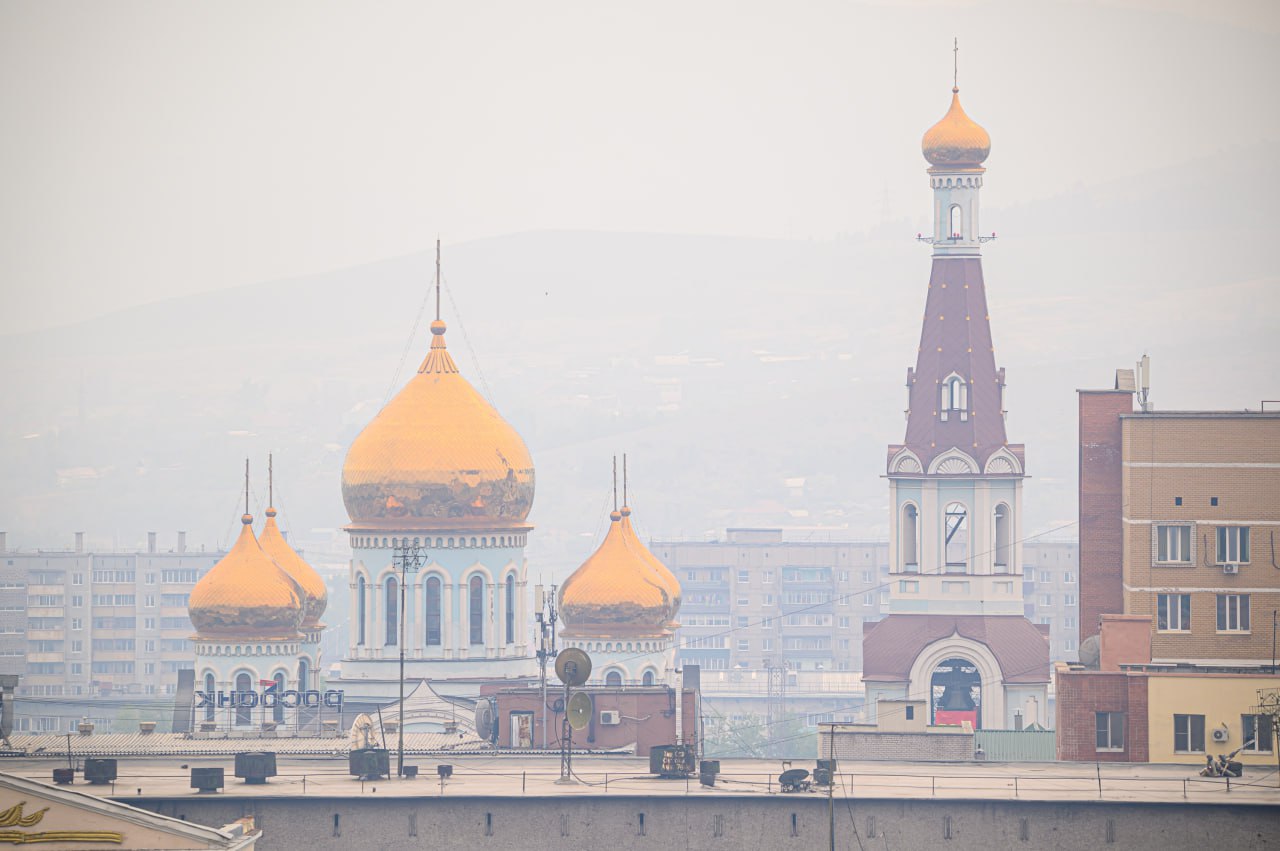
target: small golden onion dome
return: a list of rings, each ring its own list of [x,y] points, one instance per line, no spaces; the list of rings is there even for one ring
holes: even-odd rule
[[[615,510],[610,515],[610,527],[601,545],[561,586],[559,594],[560,613],[565,625],[564,634],[569,637],[659,636],[668,633],[678,605],[653,567],[650,554],[633,534],[629,537],[624,529],[622,514]]]
[[[525,522],[534,498],[534,468],[530,453],[519,435],[459,372],[444,343],[445,323],[437,319],[431,325],[431,349],[416,374],[357,437],[349,450],[343,467],[342,486],[344,503],[353,525],[398,530],[476,528],[506,528]]]
[[[957,88],[953,88],[953,99],[949,110],[945,116],[928,130],[923,137],[922,146],[924,156],[934,167],[945,168],[949,167],[972,168],[979,167],[989,155],[991,144],[989,134],[979,125],[967,116],[961,105]]]
[[[622,531],[629,543],[644,555],[666,588],[673,603],[672,610],[672,615],[673,622],[682,602],[682,590],[679,582],[674,573],[641,542],[630,520],[631,509],[625,505],[620,510]]]
[[[280,531],[276,522],[277,511],[272,507],[268,507],[265,512],[267,519],[258,541],[262,548],[299,586],[305,595],[303,627],[315,627],[319,625],[319,619],[327,607],[327,589],[322,578],[288,543]]]
[[[254,638],[296,638],[304,615],[304,593],[296,581],[262,549],[252,530],[252,516],[246,513],[242,518],[243,527],[237,540],[230,550],[193,588],[189,600],[189,617],[200,635]]]

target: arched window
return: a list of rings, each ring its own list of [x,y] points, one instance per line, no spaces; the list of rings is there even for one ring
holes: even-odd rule
[[[655,683],[655,673],[651,670],[646,670],[643,675],[642,682],[644,686],[653,686]]]
[[[430,576],[425,585],[425,617],[426,633],[425,637],[427,646],[439,646],[442,642],[442,617],[441,613],[442,601],[442,584],[440,578],[436,576]]]
[[[967,411],[967,385],[963,378],[956,374],[944,380],[942,387],[941,410],[946,411]]]
[[[963,230],[963,224],[961,207],[957,204],[950,207],[949,215],[950,223],[950,234],[952,238],[957,239],[962,238]]]
[[[505,585],[505,604],[504,609],[506,633],[506,644],[515,644],[515,609],[516,605],[515,578],[513,574],[508,574]]]
[[[994,523],[995,563],[996,567],[1006,569],[997,572],[1007,572],[1010,556],[1010,516],[1009,506],[1001,504],[994,509]]]
[[[484,600],[484,584],[481,576],[475,575],[469,580],[469,639],[471,645],[484,645],[484,624],[483,620]]]
[[[235,712],[235,726],[248,726],[251,722],[251,708],[240,704],[242,700],[240,696],[252,692],[252,680],[249,674],[241,672],[235,679],[235,689],[238,694],[237,704]]]
[[[275,685],[274,691],[276,696],[275,703],[272,710],[272,717],[274,722],[281,723],[284,721],[284,707],[280,701],[280,697],[286,689],[285,676],[283,672],[277,672],[273,678]]]
[[[611,670],[606,674],[605,681],[605,685],[611,687],[619,687],[623,685],[622,673],[616,670]]]
[[[367,589],[365,578],[362,576],[358,578],[356,606],[357,610],[357,627],[356,631],[357,645],[362,647],[366,642]]]
[[[214,706],[216,687],[216,682],[213,674],[209,673],[205,675],[204,684],[204,690],[206,694],[211,702],[205,708],[205,721],[213,721],[215,717],[215,704]]]
[[[309,675],[310,674],[308,662],[307,658],[301,658],[298,664],[298,684],[297,686],[299,690],[307,690],[310,688]]]
[[[384,645],[389,646],[398,644],[398,581],[393,577],[388,577],[384,583],[385,593],[384,607],[386,628]]]
[[[962,503],[953,502],[946,505],[944,517],[946,573],[968,573],[969,537],[967,510]]]
[[[918,511],[915,505],[909,504],[903,507],[900,534],[901,559],[903,571],[913,573],[919,572],[919,559],[918,548],[919,534]]]

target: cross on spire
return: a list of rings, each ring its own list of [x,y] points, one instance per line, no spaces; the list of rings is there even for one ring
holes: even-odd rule
[[[250,514],[249,493],[249,459],[246,457],[245,464],[245,515]]]
[[[441,246],[440,239],[437,237],[436,246],[436,318],[438,322],[441,318],[441,306],[440,297],[441,275]]]
[[[958,89],[958,37],[955,37],[953,44],[953,87]]]

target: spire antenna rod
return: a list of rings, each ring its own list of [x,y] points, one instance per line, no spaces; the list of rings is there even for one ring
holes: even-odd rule
[[[953,88],[958,88],[958,37],[955,37],[953,44]]]
[[[613,510],[618,511],[617,490],[617,457],[616,454],[613,458]]]
[[[268,504],[272,506],[274,501],[273,496],[273,455],[269,452],[269,461],[268,465],[269,479],[269,495]]]
[[[627,460],[627,454],[623,452],[623,502],[624,506],[628,505],[627,491],[628,487]]]
[[[441,318],[441,301],[440,297],[441,279],[441,243],[438,237],[436,243],[436,303],[436,319],[438,322]]]
[[[249,500],[249,459],[246,457],[245,464],[245,515],[249,515],[250,511]]]

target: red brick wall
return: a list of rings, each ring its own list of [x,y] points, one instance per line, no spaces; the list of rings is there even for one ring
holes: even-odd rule
[[[1072,761],[1145,762],[1149,757],[1147,719],[1147,679],[1145,674],[1136,673],[1089,671],[1073,671],[1060,667],[1056,672],[1056,726],[1058,759]],[[1126,712],[1125,747],[1122,751],[1097,751],[1095,712]]]
[[[591,724],[584,730],[573,732],[574,749],[616,749],[635,743],[637,756],[648,756],[651,746],[675,743],[676,723],[674,709],[674,693],[664,688],[619,688],[598,687],[587,690],[593,698],[594,708]],[[533,712],[534,747],[541,747],[541,695],[538,689],[481,690],[495,695],[498,709],[498,747],[511,748],[511,712]],[[684,693],[683,732],[685,741],[691,743],[697,739],[696,692],[687,689]],[[547,717],[547,741],[550,748],[559,748],[562,712],[552,710]],[[623,718],[620,724],[607,726],[599,723],[602,710],[619,710]],[[548,688],[548,702],[553,708],[563,697],[562,688]]]
[[[1079,513],[1080,569],[1079,640],[1098,634],[1100,614],[1124,612],[1122,579],[1124,534],[1122,519],[1122,501],[1121,414],[1132,412],[1132,393],[1125,391],[1083,391],[1079,392]]]

